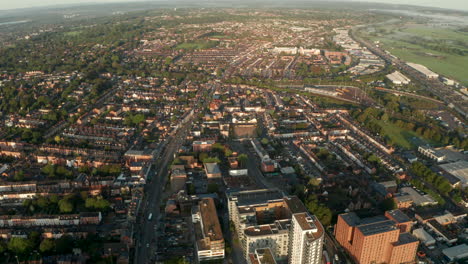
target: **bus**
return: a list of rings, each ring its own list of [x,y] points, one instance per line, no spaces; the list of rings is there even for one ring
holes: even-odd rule
[[[323,255],[323,259],[322,263],[327,264],[331,264],[331,263],[328,252],[325,250],[324,249],[322,253]]]
[[[148,221],[151,221],[153,215],[151,212],[148,217]]]

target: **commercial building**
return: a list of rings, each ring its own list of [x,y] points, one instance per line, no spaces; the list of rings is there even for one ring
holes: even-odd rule
[[[427,232],[422,228],[419,228],[412,231],[413,235],[417,238],[426,246],[433,246],[436,242],[436,240]]]
[[[393,84],[398,85],[404,85],[409,84],[411,80],[409,78],[397,71],[394,72],[390,74],[386,75],[387,79],[389,79]]]
[[[442,250],[442,253],[451,261],[453,261],[458,260],[463,258],[468,257],[468,245],[466,244],[462,244],[460,245],[448,248]]]
[[[441,162],[445,160],[445,155],[437,150],[431,147],[419,146],[418,149],[419,152],[423,155],[438,162]]]
[[[440,168],[450,175],[455,177],[459,179],[460,183],[463,188],[468,186],[468,162],[466,161],[458,161],[456,162],[439,165]]]
[[[227,195],[230,218],[234,223],[240,242],[244,251],[244,255],[248,259],[257,249],[266,248],[270,249],[275,260],[280,261],[289,261],[289,263],[320,263],[324,232],[323,228],[319,221],[313,216],[308,214],[307,210],[300,200],[296,196],[286,197],[278,190],[262,189],[228,193]]]
[[[355,261],[361,264],[380,263],[397,264],[414,262],[419,241],[409,233],[402,233],[396,222],[382,216],[361,219],[353,212],[339,215],[337,223],[335,227],[335,237],[338,241]]]
[[[224,259],[225,250],[225,244],[214,201],[212,198],[203,198],[198,204],[192,208],[192,221],[194,225],[195,233],[195,245],[198,261],[217,259]]]
[[[397,205],[398,208],[408,208],[414,205],[419,206],[423,206],[434,205],[438,203],[428,194],[425,194],[420,191],[416,191],[414,188],[410,187],[404,187],[402,188],[401,188],[399,193],[394,195],[394,200]]]

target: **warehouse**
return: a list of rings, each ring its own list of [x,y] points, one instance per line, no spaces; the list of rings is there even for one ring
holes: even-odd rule
[[[440,76],[438,74],[433,72],[426,67],[422,65],[414,63],[407,63],[407,65],[421,73],[427,77],[425,78],[432,79],[436,79]]]
[[[395,85],[405,85],[410,83],[410,79],[404,75],[397,71],[394,72],[390,74],[386,75],[387,79],[388,79]]]

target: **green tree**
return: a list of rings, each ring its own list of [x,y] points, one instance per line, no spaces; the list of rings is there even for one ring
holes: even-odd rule
[[[49,163],[50,164],[48,164],[41,169],[41,172],[47,175],[52,178],[55,177],[55,167],[54,165]]]
[[[71,213],[73,211],[74,207],[72,202],[68,199],[64,198],[65,199],[61,199],[58,203],[59,207],[61,213]]]
[[[54,250],[56,245],[55,246],[55,241],[51,239],[45,239],[40,243],[39,250],[44,253],[48,253]]]
[[[381,201],[381,203],[379,205],[380,209],[384,211],[387,211],[392,210],[397,208],[397,206],[393,198],[389,197]]]
[[[13,179],[16,181],[23,181],[25,177],[24,176],[24,172],[23,170],[19,170],[15,172]]]
[[[16,237],[12,237],[8,243],[8,249],[14,253],[15,254],[24,254],[31,250],[32,249],[32,245],[30,241],[30,240],[24,238]]]
[[[219,187],[218,184],[214,183],[209,183],[211,184],[208,184],[207,188],[207,192],[210,193],[217,193],[219,191]]]
[[[67,235],[63,235],[63,236],[56,240],[56,251],[60,254],[70,253],[72,250],[74,246],[74,242],[73,238]]]
[[[248,160],[248,156],[245,154],[240,154],[237,158],[238,161],[241,167],[245,167],[247,164]]]
[[[47,197],[41,196],[37,198],[37,205],[42,209],[43,209],[49,206],[49,201]]]

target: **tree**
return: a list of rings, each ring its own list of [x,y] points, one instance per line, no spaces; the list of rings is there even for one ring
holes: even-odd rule
[[[74,246],[74,242],[73,238],[68,235],[63,235],[63,236],[56,240],[56,250],[59,254],[63,254],[71,252]]]
[[[42,168],[41,171],[43,173],[47,175],[52,178],[55,177],[55,166],[52,164],[48,164]]]
[[[32,245],[30,241],[28,239],[17,237],[12,237],[8,243],[8,249],[14,253],[17,254],[24,254],[31,250],[32,249]]]
[[[15,181],[23,181],[24,179],[24,172],[21,170],[17,171],[16,171],[13,178],[14,178]]]
[[[49,199],[48,201],[47,197],[41,196],[39,197],[38,197],[37,201],[37,205],[42,209],[46,208],[49,204]]]
[[[387,113],[385,113],[381,116],[381,120],[385,122],[387,122],[389,119],[389,117]]]
[[[309,180],[308,184],[315,187],[320,185],[320,181],[316,178],[314,177]]]
[[[248,160],[248,156],[245,154],[240,154],[237,158],[238,161],[241,167],[245,167],[247,164]]]
[[[217,193],[219,191],[219,187],[218,184],[214,183],[210,183],[209,185],[208,183],[207,192],[210,193]]]
[[[381,210],[386,211],[392,210],[397,208],[397,206],[393,198],[390,197],[383,200],[382,201],[379,206],[380,206]]]
[[[7,245],[2,241],[0,241],[0,254],[6,251],[7,249]]]
[[[332,214],[331,210],[327,207],[319,203],[319,202],[316,195],[314,194],[308,196],[305,204],[308,210],[315,215],[324,226],[327,226],[331,224]]]
[[[261,140],[261,144],[266,145],[270,142],[269,141],[267,138],[262,138]]]
[[[70,199],[63,198],[65,199],[61,199],[58,203],[59,207],[61,213],[68,213],[72,212],[74,208],[73,204],[68,200]]]
[[[56,245],[54,240],[50,239],[44,239],[41,243],[39,247],[39,250],[44,253],[50,252],[54,250]]]
[[[85,201],[85,207],[87,208],[98,209],[102,210],[106,209],[110,207],[110,203],[108,201],[101,197],[96,197],[98,198],[87,198]]]

